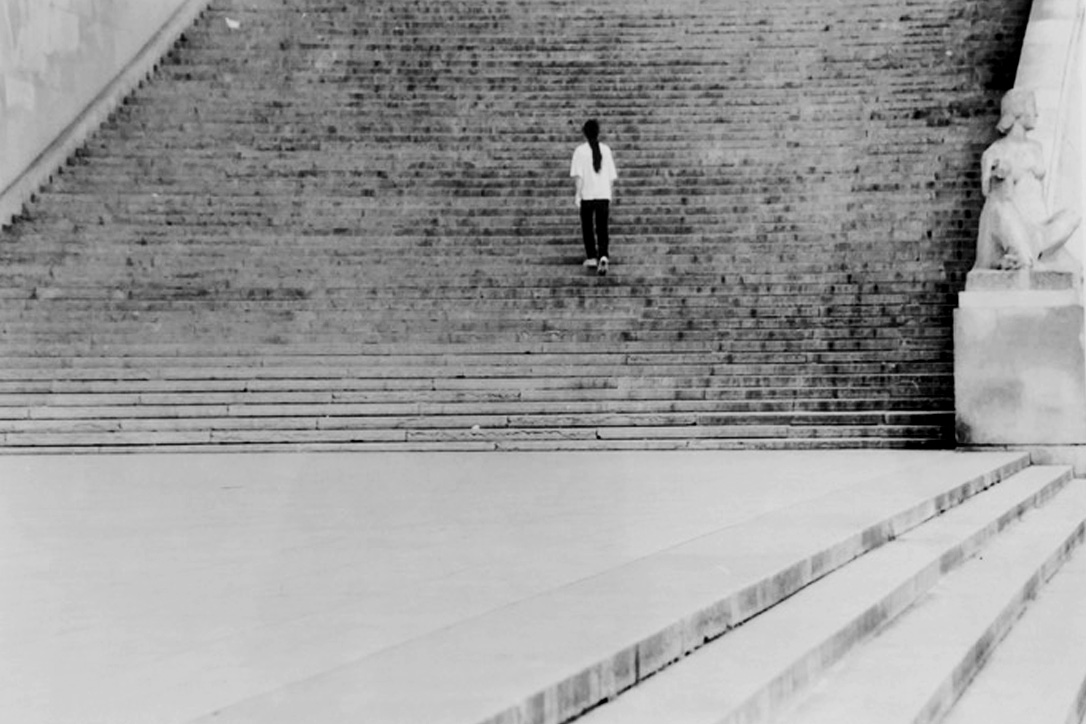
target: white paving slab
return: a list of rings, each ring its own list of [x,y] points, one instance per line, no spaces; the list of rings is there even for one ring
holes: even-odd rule
[[[941,475],[979,475],[998,466],[1021,466],[1021,455],[860,451],[852,452],[764,452],[291,455],[175,455],[0,458],[0,721],[28,724],[189,722],[221,710],[207,721],[385,721],[401,714],[434,723],[514,703],[556,673],[588,666],[616,640],[669,623],[677,608],[668,588],[682,592],[681,605],[714,597],[720,591],[687,586],[708,567],[725,568],[730,581],[750,581],[788,549],[775,534],[762,532],[760,545],[730,531],[758,530],[767,518],[833,539],[861,520],[828,499],[866,500],[900,508],[910,480],[923,488]],[[712,547],[742,539],[719,559]],[[583,626],[585,610],[607,625]],[[563,643],[571,634],[584,648]]]

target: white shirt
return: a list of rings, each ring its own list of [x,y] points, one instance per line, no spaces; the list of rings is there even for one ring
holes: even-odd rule
[[[612,200],[612,182],[618,178],[611,150],[606,144],[600,143],[602,159],[599,173],[594,170],[590,143],[586,142],[576,148],[572,157],[570,176],[582,178],[581,198],[585,200]]]

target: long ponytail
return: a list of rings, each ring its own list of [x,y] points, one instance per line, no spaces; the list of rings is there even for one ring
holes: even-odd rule
[[[583,125],[583,132],[591,148],[593,160],[593,167],[596,173],[600,171],[602,163],[602,154],[598,138],[599,134],[599,125],[596,119],[590,119]]]

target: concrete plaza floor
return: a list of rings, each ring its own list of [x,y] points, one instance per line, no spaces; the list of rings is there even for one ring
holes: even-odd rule
[[[783,537],[816,536],[849,515],[850,501],[879,500],[908,481],[991,467],[1014,455],[895,451],[342,454],[178,454],[0,457],[0,721],[26,724],[283,721],[382,721],[472,722],[531,692],[532,678],[592,659],[592,639],[600,627],[584,611],[620,621],[661,615],[643,592],[675,587],[683,564],[705,556],[666,559],[667,553],[734,531],[738,540],[757,542],[759,523],[827,503]],[[753,542],[709,564],[724,575],[735,574],[761,551]],[[568,632],[578,644],[553,645],[556,631]],[[544,667],[533,647],[552,651]],[[526,659],[538,670],[521,673]],[[780,529],[765,530],[779,542]]]

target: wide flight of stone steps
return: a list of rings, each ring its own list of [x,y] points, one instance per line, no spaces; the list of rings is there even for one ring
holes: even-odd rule
[[[980,199],[975,167],[992,134],[998,96],[1008,86],[1029,3],[883,1],[711,3],[434,2],[327,3],[316,0],[216,0],[158,68],[0,238],[0,444],[7,450],[173,447],[547,447],[942,446],[952,439],[951,309],[971,256]],[[614,214],[613,274],[603,279],[584,273],[567,165],[582,120],[599,116],[622,174]]]

